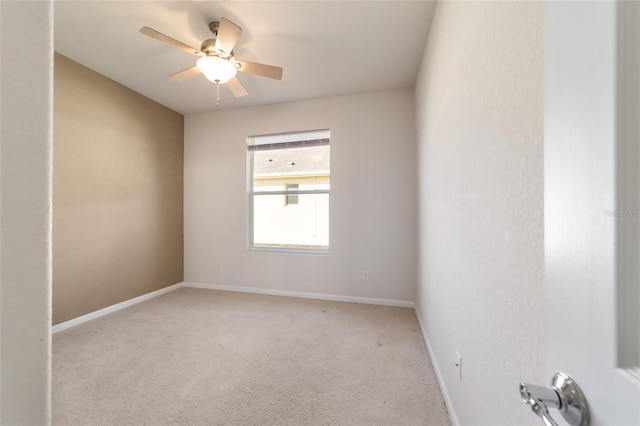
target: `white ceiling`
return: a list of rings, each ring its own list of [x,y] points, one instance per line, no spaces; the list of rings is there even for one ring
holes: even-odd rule
[[[244,31],[234,50],[238,59],[280,66],[284,68],[283,79],[279,81],[240,72],[238,78],[249,92],[248,96],[235,99],[227,87],[221,87],[221,107],[230,108],[377,90],[413,87],[427,37],[428,27],[435,3],[431,1],[121,1],[54,1],[54,42],[56,51],[176,111],[185,114],[215,109],[215,85],[200,75],[181,83],[167,79],[168,75],[194,65],[198,57],[138,33],[141,26],[148,26],[198,49],[202,40],[213,37],[208,28],[208,22],[224,17],[242,27]]]

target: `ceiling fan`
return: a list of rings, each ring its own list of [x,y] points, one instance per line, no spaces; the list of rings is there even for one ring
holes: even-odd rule
[[[215,39],[207,39],[202,42],[201,48],[197,49],[146,26],[142,27],[139,31],[143,34],[183,50],[199,57],[195,65],[184,70],[174,73],[168,77],[173,80],[180,82],[201,73],[208,79],[216,84],[218,91],[216,108],[219,104],[219,85],[226,83],[234,96],[239,97],[249,94],[236,77],[237,70],[274,79],[281,80],[283,69],[279,67],[235,59],[233,50],[243,30],[237,25],[223,17],[218,21],[209,22],[209,29],[214,35]]]

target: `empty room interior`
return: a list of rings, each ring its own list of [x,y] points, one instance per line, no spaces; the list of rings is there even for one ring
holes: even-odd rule
[[[109,424],[434,425],[447,424],[518,425],[543,423],[520,398],[519,383],[548,384],[550,363],[545,364],[545,155],[544,6],[542,2],[372,1],[303,1],[2,2],[3,96],[2,209],[2,424],[105,425]],[[24,139],[43,143],[5,151],[5,123],[30,130]],[[20,45],[42,46],[38,56],[20,52]]]
[[[514,318],[542,316],[542,6],[538,3],[372,2],[53,2],[53,56],[52,375],[52,423],[126,424],[202,422],[208,419],[182,413],[199,411],[191,402],[197,391],[207,392],[213,424],[250,424],[262,418],[266,424],[409,424],[422,423],[533,424],[537,419],[517,400],[518,381],[542,382],[541,323],[534,323],[524,335],[508,325]],[[329,130],[330,170],[327,250],[315,253],[256,250],[249,238],[248,137]],[[237,72],[249,95],[238,97],[220,83],[220,105],[216,109],[216,85],[200,74],[179,83],[166,77],[194,65],[197,57],[139,32],[144,25],[194,47],[213,37],[207,23],[222,17],[243,28],[234,48],[236,58],[283,67],[282,80]],[[72,321],[165,288],[173,291],[77,325]],[[341,382],[335,373],[348,374],[342,366],[330,364],[348,350],[360,358],[351,365],[352,383],[325,387],[313,381]],[[166,380],[136,352],[141,346],[172,359]],[[209,352],[209,365],[184,365],[190,354],[168,354],[187,347]],[[391,334],[370,342],[357,333],[362,319]],[[411,377],[426,375],[432,364],[440,381],[433,390],[419,380],[412,389]],[[302,360],[278,356],[284,344],[291,352],[309,343]],[[334,417],[339,408],[324,409],[338,391],[352,396],[328,407],[343,406],[344,418]],[[399,323],[410,332],[409,343],[392,339],[408,331],[391,328],[408,312],[412,317]],[[155,328],[164,330],[166,342],[147,343]],[[260,372],[277,386],[275,390],[252,380]],[[288,371],[305,377],[310,383],[279,377]],[[292,309],[288,322],[274,317],[279,309]],[[395,378],[383,377],[395,362],[402,367]],[[443,418],[429,416],[445,408],[441,391],[449,407]],[[287,368],[298,363],[306,366],[307,372]],[[319,340],[314,344],[303,339],[309,332]],[[199,321],[220,322],[202,330]],[[461,375],[457,353],[465,360]],[[236,304],[222,313],[224,302]],[[285,332],[301,334],[291,341]],[[356,313],[342,313],[345,304]],[[243,357],[246,369],[233,358]],[[482,391],[487,382],[495,392]]]

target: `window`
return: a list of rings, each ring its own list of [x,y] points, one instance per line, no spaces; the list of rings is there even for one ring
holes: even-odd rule
[[[248,137],[249,173],[249,232],[250,250],[328,253],[329,245],[330,139],[330,130],[313,131]]]
[[[288,205],[292,205],[299,204],[299,195],[295,194],[296,195],[291,195],[287,194],[286,196],[285,194],[285,206]],[[299,190],[299,184],[295,184],[285,183],[285,191],[295,191]]]

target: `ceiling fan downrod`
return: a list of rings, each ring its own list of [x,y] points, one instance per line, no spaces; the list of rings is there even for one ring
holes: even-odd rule
[[[219,28],[219,21],[211,21],[209,24],[209,28],[213,35],[217,37]]]

